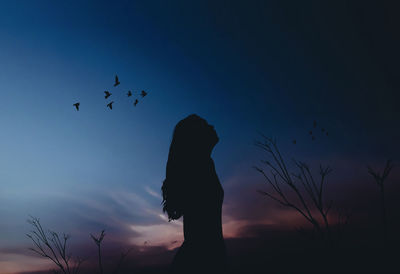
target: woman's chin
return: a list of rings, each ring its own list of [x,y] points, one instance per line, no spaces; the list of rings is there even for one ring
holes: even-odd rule
[[[213,148],[219,141],[219,139],[217,135],[215,134],[214,138],[213,139]]]

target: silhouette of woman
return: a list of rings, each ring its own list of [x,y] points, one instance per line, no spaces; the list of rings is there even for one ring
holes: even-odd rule
[[[184,242],[176,254],[171,266],[170,273],[176,274],[185,273],[226,273],[226,251],[222,232],[221,213],[224,193],[214,167],[214,163],[211,157],[212,150],[219,140],[214,127],[210,125],[203,119],[196,115],[192,114],[178,123],[175,127],[169,153],[166,171],[166,178],[162,184],[163,204],[163,211],[167,212],[169,220],[175,220],[183,216]]]

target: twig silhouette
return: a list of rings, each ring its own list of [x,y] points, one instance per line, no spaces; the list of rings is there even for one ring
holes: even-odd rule
[[[97,246],[98,248],[98,262],[99,266],[100,274],[103,274],[102,258],[101,255],[101,244],[104,238],[105,234],[105,230],[102,230],[99,237],[96,237],[92,234],[90,234],[90,235]]]
[[[381,198],[381,207],[382,215],[383,231],[384,241],[387,242],[387,216],[386,211],[384,187],[384,183],[391,171],[393,167],[391,160],[387,160],[386,165],[383,171],[382,176],[379,172],[375,172],[370,166],[367,166],[368,172],[374,179],[380,190]]]
[[[269,170],[269,174],[261,168],[256,166],[255,169],[262,174],[266,181],[272,188],[272,192],[263,191],[259,190],[258,192],[268,197],[282,205],[294,209],[306,219],[314,228],[318,232],[323,236],[325,231],[330,238],[330,228],[328,215],[332,205],[332,201],[325,203],[323,193],[326,177],[332,170],[328,167],[320,167],[319,171],[320,177],[318,181],[314,178],[310,169],[305,163],[293,160],[298,169],[298,173],[289,173],[286,163],[282,156],[274,139],[265,136],[261,134],[263,141],[258,141],[254,144],[266,152],[273,161],[262,160],[261,162],[266,165]],[[322,216],[322,223],[315,215],[315,209]],[[288,188],[290,194],[294,194],[294,198],[285,191],[283,187]],[[311,204],[306,202],[307,198],[311,200]]]
[[[35,217],[30,216],[30,219],[28,219],[28,223],[32,225],[34,229],[29,233],[25,235],[33,241],[34,247],[29,249],[41,256],[50,259],[58,268],[63,274],[76,274],[79,272],[80,266],[83,260],[77,257],[73,266],[71,268],[71,260],[72,256],[67,253],[67,242],[70,236],[64,233],[61,236],[57,233],[51,230],[45,231],[42,226],[39,219]],[[59,271],[54,270],[55,274]]]
[[[123,262],[128,255],[132,250],[134,248],[129,248],[129,249],[122,253],[121,254],[121,255],[118,262],[117,266],[114,272],[112,273],[115,274],[119,273],[119,271],[121,267]]]

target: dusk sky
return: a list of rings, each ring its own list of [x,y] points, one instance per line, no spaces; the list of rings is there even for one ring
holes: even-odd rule
[[[177,122],[194,112],[214,126],[220,139],[213,153],[216,169],[225,193],[223,220],[225,237],[241,237],[239,231],[248,225],[263,224],[290,227],[302,220],[296,214],[278,206],[255,192],[267,186],[253,167],[265,156],[253,143],[263,134],[276,138],[285,158],[303,160],[316,168],[321,164],[332,166],[327,196],[339,202],[357,193],[374,193],[375,185],[365,169],[368,164],[381,169],[388,158],[397,161],[400,153],[399,101],[400,45],[398,7],[383,1],[331,1],[323,4],[317,1],[24,1],[0,1],[0,8],[0,189],[0,274],[46,269],[49,263],[26,250],[32,244],[25,235],[31,228],[26,221],[30,215],[38,217],[47,228],[72,234],[71,245],[92,244],[88,235],[105,229],[108,241],[143,246],[145,241],[154,246],[178,247],[182,240],[181,222],[169,222],[162,212],[160,188],[163,180],[173,129]],[[329,137],[319,132],[313,142],[307,132],[313,129],[313,120],[329,132]],[[149,93],[134,107],[134,98],[125,96],[128,90],[136,92],[145,90]],[[113,110],[106,109],[105,90],[112,92]],[[396,169],[390,180],[399,182],[399,173]],[[113,88],[115,74],[122,84]],[[80,101],[80,111],[72,106]]]

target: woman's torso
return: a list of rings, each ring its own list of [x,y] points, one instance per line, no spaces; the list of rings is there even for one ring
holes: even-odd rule
[[[194,274],[201,273],[217,273],[221,274],[225,273],[227,267],[226,262],[226,250],[223,238],[221,217],[224,192],[216,173],[212,159],[207,167],[200,172],[193,180],[190,185],[193,187],[190,191],[191,195],[187,198],[183,217],[184,229],[184,242],[175,257],[171,269],[171,273],[190,273]]]
[[[194,182],[190,184],[191,189],[190,190],[191,194],[186,201],[187,205],[184,211],[183,219],[184,227],[184,239],[186,243],[201,243],[213,241],[223,241],[221,214],[222,216],[222,207],[224,192],[216,173],[213,161],[211,160],[194,178]]]

